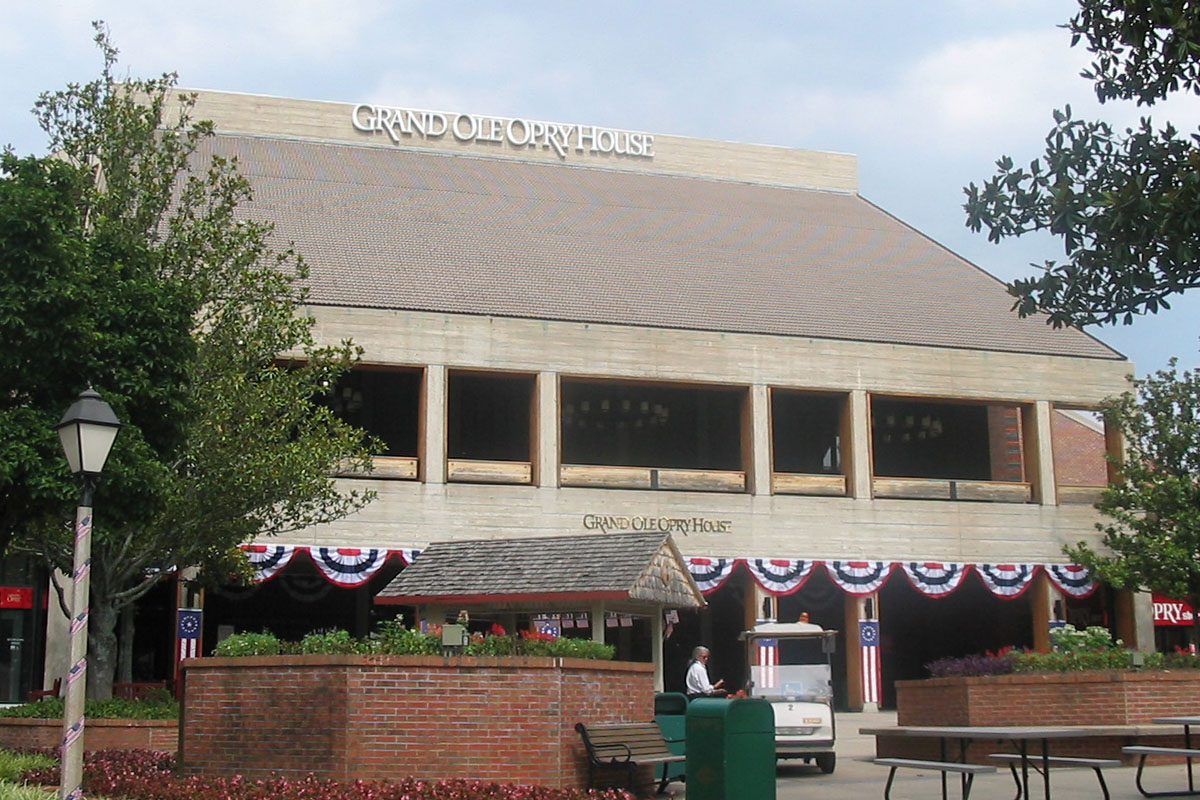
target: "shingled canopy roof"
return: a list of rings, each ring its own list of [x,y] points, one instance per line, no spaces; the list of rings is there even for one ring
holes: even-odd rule
[[[663,533],[634,533],[630,534],[598,534],[564,537],[440,542],[431,545],[374,598],[377,604],[477,606],[510,610],[563,610],[587,608],[598,601],[608,610],[644,614],[663,608],[697,608],[706,604],[671,537]]]
[[[805,337],[1115,359],[1122,356],[1081,330],[1049,328],[1042,317],[1020,318],[1011,311],[1012,299],[1001,282],[855,194],[675,175],[645,174],[558,164],[221,133],[205,141],[202,151],[236,159],[256,192],[240,212],[274,225],[278,242],[293,241],[312,269],[308,280],[313,304]]]

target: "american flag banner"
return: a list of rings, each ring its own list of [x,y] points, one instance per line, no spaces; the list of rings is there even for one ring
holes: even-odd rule
[[[777,688],[779,684],[779,648],[777,639],[757,639],[756,663],[759,668],[757,684],[764,688]]]
[[[198,657],[200,653],[202,626],[202,609],[180,608],[178,612],[177,641],[178,641],[177,660]]]
[[[880,639],[879,622],[875,620],[859,620],[862,673],[863,697],[864,702],[873,703],[880,702],[882,680],[879,652],[879,643]]]

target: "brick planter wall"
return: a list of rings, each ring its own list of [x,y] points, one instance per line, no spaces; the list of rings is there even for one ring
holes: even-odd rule
[[[1111,728],[1104,736],[1050,741],[1051,753],[1122,758],[1120,747],[1135,743],[1168,746],[1183,746],[1181,726],[1155,726],[1151,721],[1156,717],[1200,714],[1200,671],[1112,671],[1024,674],[967,678],[937,678],[897,682],[897,723],[904,726],[1001,726],[1005,725],[1092,726]],[[938,741],[877,736],[877,753],[882,756],[937,758]],[[997,744],[979,743],[971,746],[969,760],[985,764],[988,752],[996,752]]]
[[[647,721],[653,718],[653,665],[570,659],[312,655],[306,656],[195,659],[185,662],[185,689],[179,751],[180,768],[184,774],[265,777],[272,773],[299,777],[310,773],[339,780],[415,777],[425,779],[461,778],[562,787],[585,787],[587,774],[582,745],[573,727],[576,722]]]
[[[937,678],[896,682],[898,721],[899,725],[1124,725],[1149,724],[1154,717],[1200,714],[1200,671],[1098,671],[1094,672],[1019,674],[973,678]]]
[[[85,750],[90,751],[109,749],[145,749],[175,752],[178,744],[178,724],[173,720],[87,719],[85,727]],[[43,748],[58,748],[62,739],[62,720],[7,718],[0,720],[0,748],[9,749],[34,747]]]

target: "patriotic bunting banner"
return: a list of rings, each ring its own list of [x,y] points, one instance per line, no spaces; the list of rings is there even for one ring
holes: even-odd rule
[[[749,559],[744,562],[754,578],[763,589],[774,595],[787,595],[798,591],[811,575],[814,562],[795,559]]]
[[[411,565],[421,551],[418,549],[401,549],[393,552],[398,553],[401,560],[404,565]]]
[[[736,562],[732,559],[699,557],[688,557],[687,562],[688,569],[703,594],[708,594],[717,590],[731,575]]]
[[[1085,567],[1077,565],[1045,564],[1045,568],[1052,582],[1064,593],[1076,598],[1083,598],[1089,596],[1097,589],[1098,585],[1091,577],[1089,572]]]
[[[361,585],[374,576],[387,560],[388,551],[376,549],[361,550],[356,548],[334,548],[316,547],[309,550],[313,561],[325,577],[336,585],[344,587],[353,587]]]
[[[938,598],[947,596],[960,586],[969,570],[969,565],[959,564],[906,562],[901,565],[911,584],[919,591],[927,596]]]
[[[996,596],[1007,599],[1013,599],[1019,597],[1029,588],[1036,573],[1037,566],[1033,564],[983,564],[977,566],[977,571],[986,587]]]
[[[891,562],[877,561],[833,561],[826,563],[827,571],[834,582],[848,594],[859,596],[872,594],[882,586],[890,575],[893,566]]]
[[[242,545],[242,549],[246,552],[248,559],[255,570],[254,582],[263,582],[269,580],[290,563],[296,552],[297,548],[291,545]]]

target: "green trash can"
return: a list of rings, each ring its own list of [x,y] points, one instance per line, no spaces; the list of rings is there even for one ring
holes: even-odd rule
[[[766,700],[754,698],[728,700],[722,699],[698,698],[690,703],[686,714],[687,800],[776,800],[776,759],[774,714],[771,704]]]
[[[663,692],[655,694],[655,720],[658,724],[671,753],[682,755],[686,753],[686,715],[689,702],[685,694],[671,692]],[[677,762],[658,765],[655,771],[655,777],[659,784],[660,794],[670,781],[684,780],[686,773],[686,762]]]

